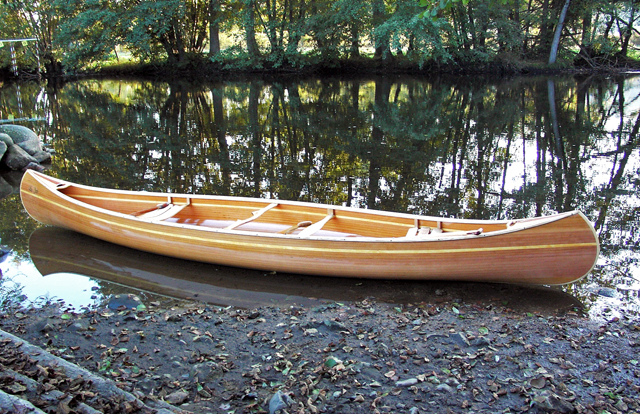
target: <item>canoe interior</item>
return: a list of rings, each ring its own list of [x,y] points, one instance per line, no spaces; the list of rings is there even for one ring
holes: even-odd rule
[[[270,233],[282,233],[288,230],[287,234],[297,235],[303,232],[306,225],[317,223],[332,215],[320,229],[313,232],[313,236],[328,237],[372,237],[389,238],[404,237],[412,227],[442,229],[445,234],[455,235],[461,232],[473,232],[482,228],[483,233],[508,229],[508,222],[493,222],[471,223],[447,220],[418,218],[388,214],[378,214],[363,210],[333,208],[296,203],[277,202],[272,200],[244,199],[233,199],[222,197],[205,197],[177,195],[168,200],[168,195],[107,191],[80,186],[64,184],[57,188],[59,192],[84,203],[118,213],[143,217],[158,206],[169,202],[174,205],[186,206],[174,215],[162,220],[168,222],[223,229],[235,225],[234,230]],[[256,218],[241,225],[236,223],[249,219],[272,203],[278,204]],[[301,227],[294,229],[297,225],[302,223]]]

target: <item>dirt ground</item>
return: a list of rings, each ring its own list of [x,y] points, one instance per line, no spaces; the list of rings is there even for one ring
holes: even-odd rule
[[[316,307],[272,306],[254,309],[220,308],[194,302],[176,302],[171,306],[151,302],[145,309],[100,309],[78,312],[57,304],[29,310],[16,310],[0,315],[0,329],[106,379],[144,401],[165,401],[178,411],[224,413],[490,413],[549,412],[572,413],[638,413],[640,389],[640,320],[618,318],[598,323],[572,311],[552,315],[517,311],[510,307],[450,301],[391,306],[366,300],[355,303],[327,303]],[[37,393],[59,388],[64,405],[31,398],[31,402],[46,412],[83,412],[76,406],[97,397],[90,384],[82,387],[70,380],[65,382],[29,359],[33,352],[20,352],[20,346],[7,340],[0,345],[0,368],[33,377],[39,384]],[[19,397],[24,390],[18,374],[0,380],[0,390]],[[94,408],[104,412],[123,412],[123,407],[104,403]],[[127,412],[154,412],[135,406],[127,406]],[[9,406],[0,407],[0,412],[12,412]]]

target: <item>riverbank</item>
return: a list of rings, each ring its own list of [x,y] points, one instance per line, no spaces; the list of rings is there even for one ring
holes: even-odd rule
[[[544,75],[550,76],[567,75],[620,74],[640,71],[640,61],[629,58],[614,60],[607,60],[598,63],[579,61],[573,62],[565,61],[550,65],[544,60],[523,60],[496,58],[492,60],[470,61],[419,61],[402,56],[396,56],[387,60],[363,56],[355,58],[338,58],[322,60],[315,58],[301,58],[293,62],[275,62],[267,57],[252,58],[244,57],[213,60],[205,56],[190,56],[179,62],[165,61],[138,62],[124,59],[120,61],[107,61],[95,66],[56,73],[38,74],[35,68],[23,68],[18,77],[30,80],[42,76],[55,83],[84,78],[108,78],[185,79],[193,82],[254,77],[281,79],[292,76],[301,77],[348,77],[385,76],[442,77],[474,77],[497,78],[519,76]],[[9,67],[0,69],[0,79],[10,79],[16,77]]]
[[[119,388],[147,400],[163,401],[189,412],[270,412],[276,402],[289,402],[288,412],[386,412],[403,413],[448,412],[533,412],[622,413],[639,411],[640,369],[637,352],[640,341],[640,320],[615,318],[607,322],[596,322],[571,311],[550,315],[516,311],[509,307],[447,301],[393,306],[366,301],[354,303],[329,303],[311,308],[299,306],[263,307],[254,309],[220,308],[193,302],[177,302],[170,306],[154,303],[144,310],[106,309],[75,311],[60,305],[8,312],[0,317],[0,329],[115,383]],[[19,372],[23,366],[5,345],[0,352],[2,367]],[[20,380],[2,381],[2,390],[8,394]],[[35,371],[31,373],[41,384],[47,377]],[[90,400],[85,391],[72,401]]]

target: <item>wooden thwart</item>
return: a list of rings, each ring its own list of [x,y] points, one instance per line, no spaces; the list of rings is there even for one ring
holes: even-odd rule
[[[231,230],[250,222],[258,218],[265,213],[275,207],[279,205],[278,203],[272,203],[267,206],[259,210],[253,212],[251,217],[248,218],[237,222],[224,228],[226,230]]]

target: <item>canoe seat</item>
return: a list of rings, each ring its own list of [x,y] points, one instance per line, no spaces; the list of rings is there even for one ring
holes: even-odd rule
[[[296,235],[302,237],[308,237],[313,235],[322,229],[326,223],[335,217],[335,210],[330,208],[327,212],[327,215],[321,220],[317,222],[310,225],[305,226],[301,232]]]
[[[180,212],[181,210],[190,205],[190,201],[186,204],[177,205],[179,204],[166,203],[158,206],[158,208],[144,213],[137,216],[140,219],[147,221],[160,221],[165,220],[174,216]]]
[[[421,237],[438,234],[439,235],[443,234],[443,230],[438,228],[424,227],[419,228],[413,227],[408,230],[406,237]]]
[[[299,229],[308,227],[314,223],[310,221],[302,221],[304,222],[299,222],[298,224],[291,226],[285,229],[278,232],[278,233],[283,234],[290,234],[295,231]]]
[[[465,231],[443,229],[439,228],[423,227],[419,228],[413,227],[408,230],[408,231],[405,237],[413,238],[424,237],[445,237],[450,236],[475,235],[479,235],[483,233],[483,229],[481,228],[475,230]]]

